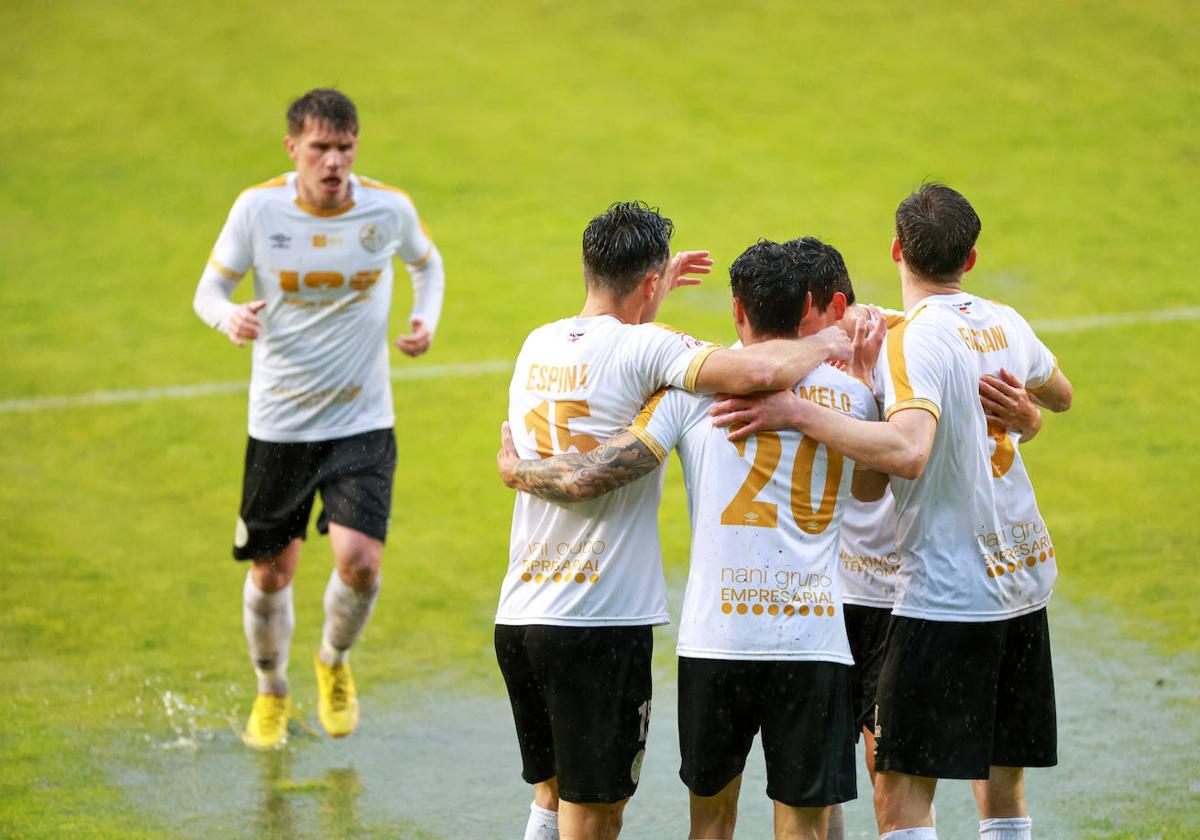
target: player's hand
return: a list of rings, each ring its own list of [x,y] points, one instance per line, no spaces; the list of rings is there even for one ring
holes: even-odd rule
[[[852,356],[846,367],[846,372],[873,387],[873,373],[887,333],[887,324],[880,311],[874,307],[868,307],[869,317],[856,318],[852,343]]]
[[[497,468],[502,480],[506,486],[512,489],[520,489],[516,480],[516,468],[521,459],[513,441],[509,423],[505,420],[501,426],[501,439],[500,448],[497,454]]]
[[[694,286],[702,283],[702,278],[685,276],[691,274],[710,274],[713,263],[707,250],[683,251],[676,253],[669,263],[666,271],[668,283],[668,292],[683,286]]]
[[[1026,443],[1040,431],[1042,424],[1041,412],[1019,380],[1013,374],[1002,368],[999,377],[984,375],[979,382],[980,400],[987,418],[990,422],[1000,424],[1007,431],[1016,431]]]
[[[432,343],[432,335],[425,326],[422,320],[418,318],[413,318],[410,323],[412,332],[406,334],[402,334],[395,339],[395,345],[403,353],[411,357],[417,357],[427,352]]]
[[[231,313],[225,325],[225,332],[231,341],[239,347],[245,346],[246,340],[254,340],[259,337],[262,327],[262,321],[256,316],[268,303],[264,300],[258,300],[238,305]]]
[[[816,338],[825,343],[827,355],[827,361],[833,364],[839,362],[850,362],[853,355],[853,345],[850,337],[841,327],[834,325],[823,329],[816,334]]]
[[[709,410],[715,427],[731,427],[726,439],[732,441],[741,440],[761,430],[794,428],[796,409],[802,401],[793,390],[765,392],[742,396],[717,395],[717,401]]]

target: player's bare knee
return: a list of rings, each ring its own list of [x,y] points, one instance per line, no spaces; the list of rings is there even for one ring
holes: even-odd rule
[[[378,555],[373,556],[371,552],[356,552],[340,558],[337,564],[339,575],[346,585],[359,592],[364,592],[374,589],[379,578],[380,560]]]
[[[294,578],[299,551],[290,545],[286,550],[272,557],[253,561],[252,576],[255,586],[265,593],[271,593],[279,591],[286,587]]]

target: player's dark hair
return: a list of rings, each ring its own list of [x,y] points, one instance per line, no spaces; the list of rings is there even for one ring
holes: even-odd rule
[[[291,103],[287,112],[288,134],[296,138],[304,132],[306,123],[310,118],[316,123],[325,123],[337,131],[344,131],[357,135],[359,128],[358,116],[354,103],[344,94],[332,88],[318,88],[309,91]]]
[[[616,202],[588,223],[583,235],[582,248],[585,279],[589,285],[609,289],[622,297],[634,291],[647,272],[656,269],[662,270],[670,257],[670,241],[675,229],[672,222],[643,201]]]
[[[812,305],[816,310],[823,311],[829,307],[835,293],[842,292],[848,305],[855,304],[855,296],[848,270],[839,251],[814,237],[804,237],[791,240],[785,244],[805,274],[812,297]]]
[[[926,183],[900,203],[895,215],[896,235],[899,239],[905,263],[919,275],[938,282],[953,282],[958,279],[981,231],[981,221],[967,199],[955,190],[939,183]]]
[[[733,296],[742,304],[751,327],[759,337],[795,337],[799,329],[809,289],[807,278],[790,246],[761,239],[741,254],[730,267],[730,283]]]

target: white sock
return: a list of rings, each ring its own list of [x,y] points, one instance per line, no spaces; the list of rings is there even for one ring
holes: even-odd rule
[[[885,833],[880,836],[880,840],[937,840],[936,830],[932,827],[920,827],[916,828],[908,828]]]
[[[381,584],[382,574],[378,575],[372,589],[360,593],[343,582],[336,568],[332,572],[324,596],[325,620],[319,654],[320,660],[327,665],[337,665],[346,661],[350,648],[371,616]]]
[[[935,805],[931,802],[930,809],[930,819],[936,829],[936,809]]]
[[[287,667],[291,640],[295,622],[291,583],[274,593],[263,592],[253,581],[252,574],[248,572],[243,591],[243,624],[251,659],[255,668],[259,694],[288,695]]]
[[[835,804],[830,810],[826,840],[844,840],[845,834],[844,812],[842,804]]]
[[[980,840],[1032,840],[1032,820],[1028,817],[1019,817],[1015,818],[992,818],[979,821],[979,834]]]
[[[523,840],[559,840],[558,821],[558,812],[543,809],[531,803],[529,816]]]

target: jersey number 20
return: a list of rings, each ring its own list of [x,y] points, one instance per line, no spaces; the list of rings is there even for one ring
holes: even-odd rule
[[[804,436],[796,453],[792,468],[791,494],[791,509],[794,521],[801,530],[814,535],[822,533],[832,521],[843,471],[843,456],[838,452],[826,449],[826,473],[821,498],[813,505],[811,487],[817,448],[824,445]],[[773,528],[778,526],[777,504],[755,499],[760,491],[768,484],[776,470],[782,454],[782,441],[775,431],[758,432],[755,455],[750,472],[738,492],[722,513],[721,524]],[[739,455],[745,457],[746,443],[745,439],[735,442]]]

